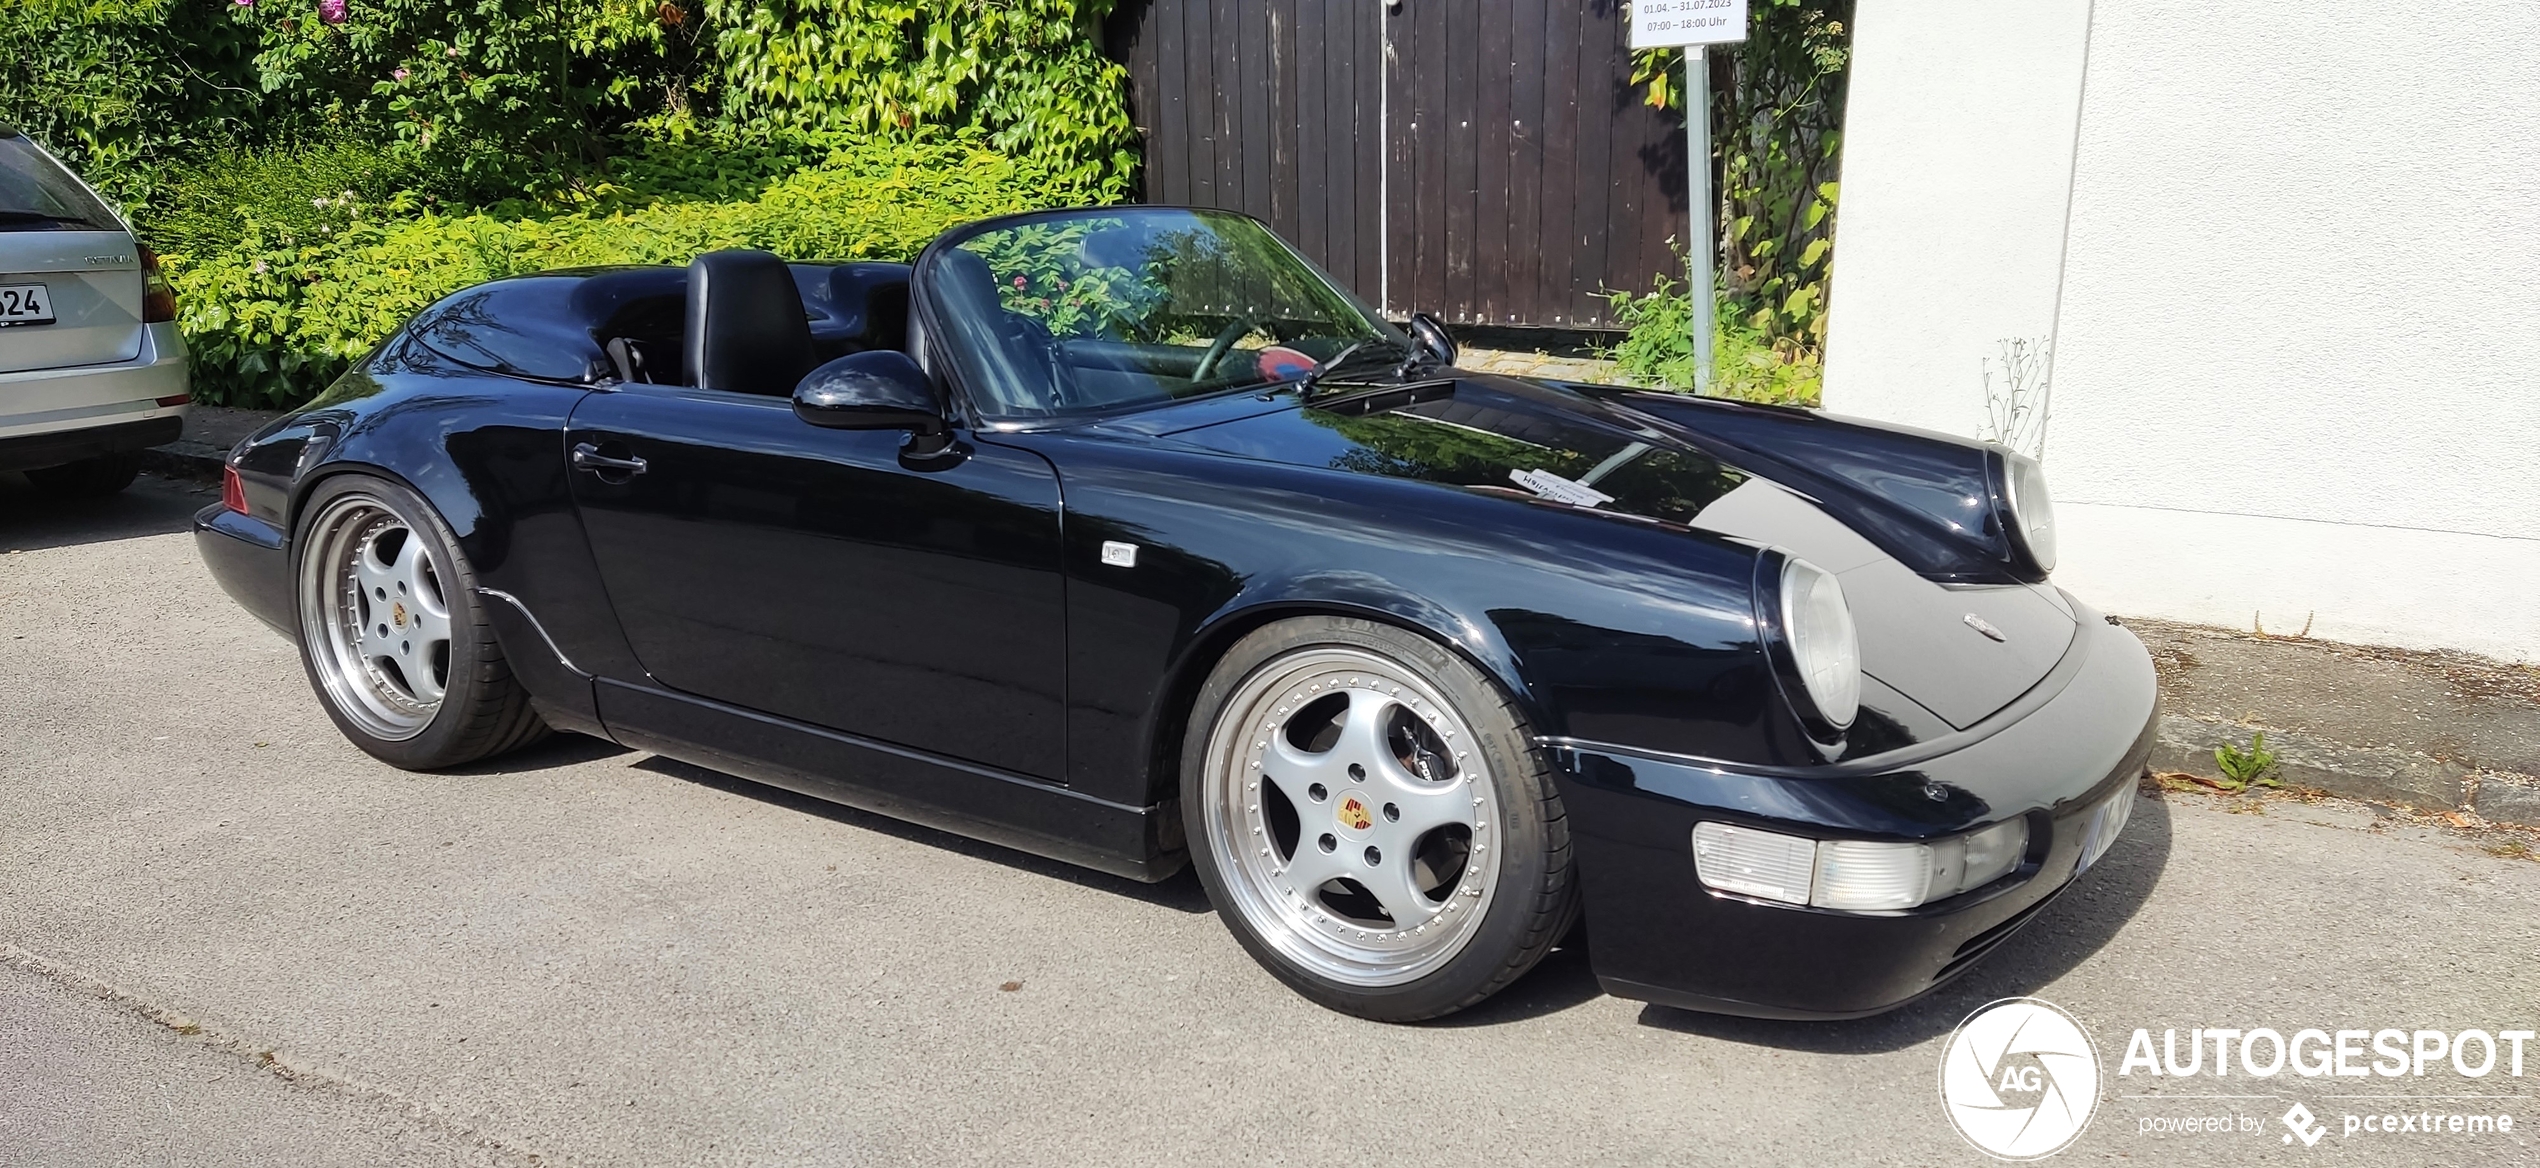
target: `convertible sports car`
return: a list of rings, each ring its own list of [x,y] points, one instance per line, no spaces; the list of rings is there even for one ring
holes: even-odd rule
[[[453,767],[564,729],[1146,881],[1193,865],[1232,933],[1267,969],[1315,1001],[1369,1018],[1413,1021],[1471,1006],[1525,973],[1584,916],[1591,963],[1611,993],[1697,1009],[1773,1017],[1851,1017],[1895,1008],[1968,968],[2092,866],[2124,827],[2157,709],[2153,667],[2133,635],[2050,584],[2055,528],[2038,464],[1999,447],[1784,408],[1464,372],[1435,320],[1391,326],[1252,219],[1212,211],[1128,208],[1024,214],[951,229],[910,265],[788,263],[760,252],[713,252],[687,266],[565,271],[467,288],[420,314],[320,398],[235,449],[221,502],[197,517],[198,546],[229,594],[297,643],[320,701],[352,743],[403,768]]]

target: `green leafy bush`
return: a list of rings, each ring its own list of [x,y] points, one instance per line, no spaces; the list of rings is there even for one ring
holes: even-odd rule
[[[146,242],[164,253],[207,254],[225,249],[244,239],[252,224],[287,238],[317,238],[348,227],[358,208],[401,206],[416,200],[415,189],[427,185],[413,162],[386,148],[355,140],[342,139],[293,148],[249,150],[233,146],[220,148],[200,162],[171,169],[156,206],[143,215],[140,226]]]
[[[600,164],[619,129],[639,118],[686,107],[699,88],[701,26],[689,0],[241,0],[233,18],[257,36],[259,85],[305,115],[394,145],[418,164],[467,192],[488,198],[535,192]]]
[[[199,401],[238,406],[289,406],[308,399],[418,310],[452,291],[484,280],[555,268],[602,264],[684,263],[702,251],[747,246],[798,259],[909,259],[945,227],[970,219],[1061,202],[1090,201],[1095,192],[1047,165],[1002,154],[977,134],[839,143],[814,165],[763,183],[750,198],[643,197],[632,188],[605,183],[582,209],[560,211],[386,214],[355,201],[313,235],[290,223],[249,221],[240,240],[221,251],[170,256]],[[696,176],[699,168],[655,150],[642,173]]]
[[[0,121],[16,125],[53,149],[110,198],[129,204],[145,201],[160,188],[164,169],[190,151],[224,139],[262,115],[265,99],[254,80],[255,39],[232,26],[222,4],[196,0],[0,0]]]
[[[705,0],[707,17],[716,25],[724,113],[738,125],[874,133],[928,126],[984,130],[998,149],[1047,160],[1064,179],[1114,197],[1126,192],[1137,163],[1135,129],[1128,118],[1126,70],[1101,55],[1101,24],[1114,5],[1108,0]]]
[[[1725,302],[1716,307],[1711,394],[1774,404],[1817,406],[1821,398],[1822,368],[1812,350],[1772,338],[1751,322],[1737,317]],[[1638,295],[1618,291],[1606,293],[1611,314],[1628,329],[1624,341],[1608,354],[1624,376],[1649,387],[1691,390],[1694,370],[1690,300],[1680,285],[1663,275],[1655,278],[1653,291]]]

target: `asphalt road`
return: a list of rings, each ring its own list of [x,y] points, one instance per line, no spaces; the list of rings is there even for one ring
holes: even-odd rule
[[[2540,1048],[2521,1079],[2163,1080],[2112,1077],[2134,1027],[2531,1028],[2540,1018],[2540,863],[2495,857],[2458,838],[2288,802],[2248,815],[2193,796],[2146,801],[2106,862],[1970,976],[1912,1008],[1853,1024],[1765,1023],[1674,1012],[1600,995],[1580,953],[1564,950],[1502,997],[1441,1026],[1378,1026],[1314,1009],[1254,967],[1220,926],[1192,878],[1141,886],[809,801],[590,739],[567,738],[474,772],[422,775],[384,768],[344,743],[317,709],[290,646],[234,607],[203,572],[182,524],[211,495],[193,485],[150,480],[106,504],[49,505],[0,480],[0,1164],[1180,1164],[1985,1163],[1951,1130],[1935,1091],[1941,1048],[1960,1018],[1991,998],[2034,994],[2088,1026],[2108,1074],[2094,1123],[2058,1162],[2529,1163],[2540,1156]],[[2324,1117],[2385,1107],[2515,1114],[2512,1136],[2329,1137],[2314,1149],[2284,1142],[2274,1118],[2296,1099]],[[2253,1116],[2256,1133],[2149,1135],[2148,1118]]]

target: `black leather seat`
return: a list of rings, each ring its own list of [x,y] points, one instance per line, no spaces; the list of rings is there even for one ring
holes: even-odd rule
[[[815,364],[812,336],[800,293],[788,265],[773,255],[761,251],[733,250],[701,254],[690,263],[686,295],[685,370],[691,383],[704,389],[773,395],[788,395]]]

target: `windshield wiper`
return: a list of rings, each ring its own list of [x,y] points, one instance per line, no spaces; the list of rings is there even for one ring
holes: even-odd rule
[[[1315,369],[1304,376],[1299,383],[1299,396],[1309,396],[1315,387],[1329,374],[1336,372],[1351,358],[1369,346],[1380,344],[1405,355],[1411,354],[1411,347],[1386,336],[1374,335],[1350,344],[1329,360],[1319,363]]]

